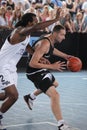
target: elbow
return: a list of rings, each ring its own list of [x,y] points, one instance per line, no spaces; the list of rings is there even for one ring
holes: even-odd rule
[[[36,64],[30,61],[29,64],[30,67],[35,68],[36,68]]]
[[[29,66],[32,67],[34,66],[31,61],[30,63],[29,61]]]

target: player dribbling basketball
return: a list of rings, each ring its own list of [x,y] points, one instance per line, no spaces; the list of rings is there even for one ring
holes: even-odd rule
[[[29,62],[28,62],[26,74],[28,79],[32,81],[37,89],[36,93],[38,93],[38,95],[43,92],[44,93],[49,97],[51,102],[50,105],[53,113],[58,123],[58,130],[78,130],[77,128],[73,128],[67,125],[66,124],[62,116],[60,105],[59,93],[57,92],[56,88],[58,84],[54,76],[53,75],[48,69],[60,71],[62,71],[64,70],[66,65],[65,62],[63,62],[59,61],[51,64],[43,64],[39,62],[40,58],[43,56],[49,60],[49,59],[53,54],[61,57],[67,60],[69,59],[67,58],[73,57],[60,51],[55,48],[54,49],[54,44],[57,42],[61,43],[60,42],[65,39],[65,35],[66,33],[65,28],[61,25],[56,25],[54,28],[52,33],[46,36],[35,42],[35,43],[33,47],[35,51],[32,56],[29,57]],[[29,100],[30,98],[32,103],[35,97],[35,95],[33,95],[33,99],[31,95],[25,95],[24,98],[26,102],[30,109],[32,109],[29,102]]]

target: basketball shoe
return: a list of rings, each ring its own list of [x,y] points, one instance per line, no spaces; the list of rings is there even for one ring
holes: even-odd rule
[[[58,126],[58,130],[79,130],[81,129],[71,127],[66,124],[61,124],[63,125]]]
[[[35,100],[31,98],[30,95],[29,93],[29,95],[25,95],[24,98],[24,99],[28,106],[31,111],[33,107],[33,101]]]

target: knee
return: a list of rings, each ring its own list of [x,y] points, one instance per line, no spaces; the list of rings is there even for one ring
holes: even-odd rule
[[[14,92],[16,93],[11,93],[10,97],[12,98],[14,102],[17,101],[19,95],[18,92]]]
[[[19,95],[17,91],[15,92],[10,92],[8,95],[9,99],[13,100],[12,101],[12,102],[16,102],[18,98]]]
[[[53,84],[55,87],[55,88],[59,86],[59,84],[56,80]]]
[[[50,97],[54,100],[53,101],[59,100],[60,96],[58,92],[56,90],[53,95],[52,93],[52,97]]]

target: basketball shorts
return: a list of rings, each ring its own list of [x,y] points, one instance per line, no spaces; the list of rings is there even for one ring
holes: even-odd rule
[[[36,88],[42,90],[42,92],[46,93],[46,92],[53,84],[55,80],[55,77],[51,74],[53,73],[49,73],[51,72],[47,70],[43,70],[39,72],[36,72],[33,74],[28,73],[26,74],[27,78],[33,82]]]
[[[17,72],[10,72],[10,71],[6,69],[2,69],[0,72],[0,89],[3,90],[5,88],[14,84],[16,87],[17,85]]]

